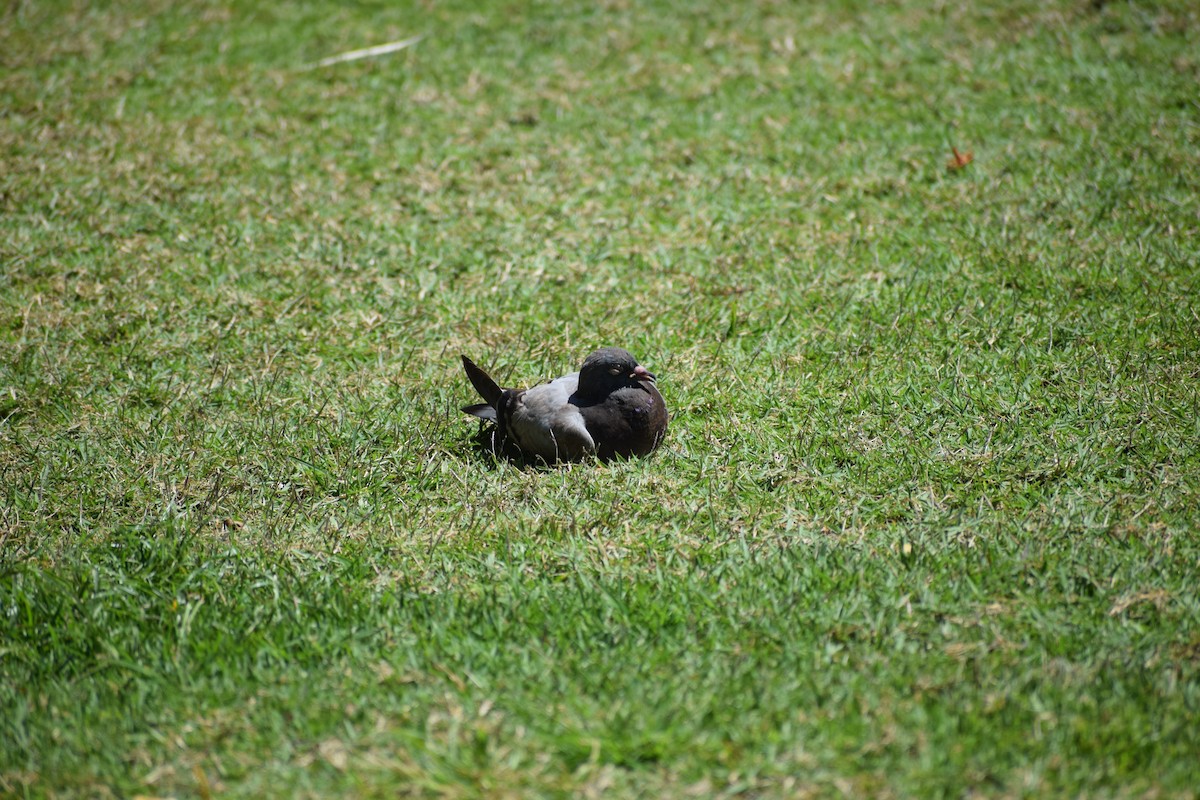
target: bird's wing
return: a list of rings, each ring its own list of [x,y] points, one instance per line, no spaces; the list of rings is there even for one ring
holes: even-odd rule
[[[545,384],[540,385],[505,399],[504,408],[506,434],[524,453],[542,458],[547,461],[579,459],[595,451],[595,443],[577,406],[568,402],[578,387],[578,373],[573,373]]]

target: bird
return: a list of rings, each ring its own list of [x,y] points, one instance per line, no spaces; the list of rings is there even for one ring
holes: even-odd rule
[[[547,462],[578,461],[594,456],[602,461],[648,455],[658,447],[667,432],[668,412],[656,384],[656,376],[644,368],[628,351],[618,347],[602,347],[586,357],[580,370],[524,390],[504,389],[465,355],[461,356],[465,374],[485,402],[463,407],[465,413],[496,423],[494,442],[504,451]]]

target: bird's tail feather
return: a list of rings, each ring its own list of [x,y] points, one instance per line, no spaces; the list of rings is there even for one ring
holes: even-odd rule
[[[499,385],[485,372],[464,355],[461,356],[466,374],[472,384],[481,397],[485,400],[486,404],[493,407],[493,412],[490,418],[494,418],[494,408],[501,398],[503,391]],[[476,411],[466,411],[477,416],[484,416]]]
[[[466,413],[477,417],[484,420],[497,421],[497,412],[494,406],[482,403],[462,407],[462,411]]]

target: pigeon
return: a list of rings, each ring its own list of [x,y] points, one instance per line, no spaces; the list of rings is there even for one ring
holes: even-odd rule
[[[627,350],[610,346],[591,353],[578,371],[525,390],[503,389],[486,373],[463,354],[462,361],[468,378],[485,402],[464,407],[463,412],[497,423],[495,440],[503,450],[552,463],[558,461],[579,461],[594,455],[603,461],[650,454],[661,442],[667,430],[668,415],[663,398],[656,387],[655,378]]]

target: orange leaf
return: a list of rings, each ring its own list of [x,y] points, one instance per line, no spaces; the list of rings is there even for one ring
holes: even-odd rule
[[[974,157],[972,151],[960,152],[957,148],[952,146],[952,151],[953,155],[947,162],[947,169],[951,171],[955,171],[963,169],[972,162]]]

